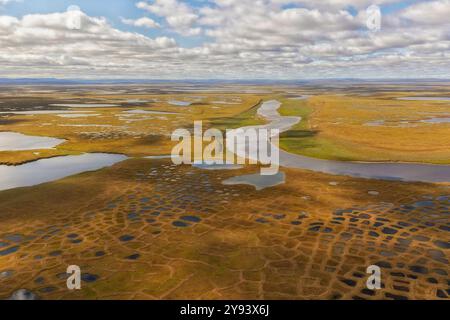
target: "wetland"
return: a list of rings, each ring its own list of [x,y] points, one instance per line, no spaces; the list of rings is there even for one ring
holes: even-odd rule
[[[352,86],[307,84],[295,85],[165,85],[154,84],[70,86],[0,86],[0,299],[298,299],[449,299],[450,223],[450,124],[448,118],[450,84],[440,83],[423,86],[387,83]],[[266,177],[260,174],[260,165],[175,165],[171,159],[171,133],[178,128],[192,130],[194,121],[202,120],[205,128],[232,129],[247,127],[280,128],[280,166],[278,174]],[[366,267],[376,264],[383,270],[382,290],[371,291],[366,288]],[[79,265],[82,271],[81,290],[66,290],[68,263]]]

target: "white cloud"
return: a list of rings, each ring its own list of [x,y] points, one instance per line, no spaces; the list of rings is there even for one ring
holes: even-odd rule
[[[68,30],[66,23],[71,13],[57,13],[41,15],[28,15],[20,19],[8,16],[0,16],[0,64],[3,75],[36,75],[73,77],[88,76],[93,77],[178,78],[305,78],[340,77],[448,77],[450,68],[450,22],[447,15],[450,10],[450,0],[436,0],[412,4],[402,10],[383,16],[383,27],[379,33],[370,33],[366,28],[365,8],[371,3],[397,2],[393,0],[370,1],[366,0],[343,1],[339,0],[310,1],[286,0],[209,0],[194,8],[175,0],[140,1],[137,6],[149,14],[163,19],[160,28],[163,35],[173,31],[183,35],[205,34],[204,42],[195,47],[186,48],[177,44],[174,39],[167,37],[150,38],[138,33],[125,32],[112,27],[106,19],[81,15],[81,30]],[[159,25],[150,18],[124,19],[124,23],[136,26],[155,28]],[[345,9],[350,5],[359,10],[355,16]]]
[[[155,22],[154,20],[147,17],[141,17],[143,18],[135,19],[129,19],[121,18],[121,21],[125,24],[134,26],[138,27],[155,28],[159,28],[161,27],[159,23]]]
[[[27,15],[20,19],[8,16],[0,16],[0,63],[3,71],[39,73],[45,72],[69,75],[84,75],[87,71],[95,76],[109,73],[114,73],[122,70],[147,67],[155,69],[159,66],[146,62],[151,60],[156,61],[170,52],[178,50],[175,40],[167,37],[150,38],[136,33],[124,32],[113,28],[105,19],[90,17],[81,12],[81,30],[74,30],[67,27],[67,21],[72,13],[68,12],[60,13]]]
[[[270,2],[281,5],[292,4],[297,4],[307,8],[313,8],[329,10],[344,9],[344,8],[353,7],[359,10],[364,9],[371,5],[380,5],[394,3],[398,2],[402,2],[404,0],[322,0],[318,1],[302,0],[272,0],[268,2]]]
[[[423,3],[419,3],[409,7],[403,10],[400,14],[400,18],[406,19],[410,22],[414,24],[422,24],[431,25],[450,24],[450,0],[441,0],[439,1],[432,1]]]
[[[5,5],[12,2],[21,2],[24,0],[0,0],[0,5]]]
[[[195,11],[187,5],[176,0],[155,0],[151,3],[142,0],[135,5],[139,8],[142,9],[161,17],[165,18],[168,25],[174,31],[184,35],[199,35],[202,29],[193,27],[196,22],[199,16],[193,12]]]

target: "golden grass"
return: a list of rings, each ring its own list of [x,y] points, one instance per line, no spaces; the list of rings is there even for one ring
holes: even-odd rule
[[[389,96],[362,97],[356,96],[337,96],[323,95],[312,97],[306,102],[300,101],[284,100],[281,112],[286,115],[299,115],[304,117],[303,121],[289,132],[283,134],[280,143],[283,148],[291,152],[313,157],[329,159],[360,161],[391,161],[441,163],[450,163],[450,124],[430,124],[421,122],[421,120],[444,113],[448,113],[448,103],[425,101],[396,101],[391,93]],[[381,120],[385,121],[384,125],[372,126],[367,124]]]
[[[121,153],[131,156],[137,156],[169,154],[174,144],[170,139],[171,133],[178,128],[188,128],[192,127],[194,120],[203,120],[207,126],[209,122],[218,119],[231,118],[244,113],[256,105],[261,100],[258,96],[247,94],[201,94],[202,100],[198,99],[200,94],[171,94],[167,95],[103,95],[83,96],[83,99],[100,103],[119,104],[128,99],[153,100],[158,101],[133,105],[123,104],[127,107],[97,108],[73,108],[69,109],[79,113],[98,114],[98,116],[78,118],[63,118],[55,114],[47,115],[19,115],[1,116],[0,131],[12,131],[30,135],[55,137],[68,140],[53,150],[39,150],[15,152],[0,152],[0,163],[7,164],[17,164],[25,162],[58,155],[66,155],[84,152],[100,152]],[[123,111],[138,109],[146,111],[169,112],[166,114],[141,114],[127,115]],[[171,100],[190,101],[194,103],[189,106],[174,106],[167,102]],[[55,97],[48,95],[39,99],[57,100],[74,98],[69,95],[59,95]],[[216,101],[232,101],[234,104],[221,104]]]
[[[264,124],[265,120],[257,117],[256,113],[259,101],[277,98],[282,102],[281,114],[301,116],[303,120],[288,132],[281,134],[280,146],[290,152],[318,158],[357,161],[400,161],[407,162],[450,163],[450,133],[449,124],[427,124],[419,121],[428,117],[448,113],[448,101],[400,101],[395,98],[414,95],[410,92],[378,92],[372,96],[315,94],[307,101],[286,99],[274,89],[274,94],[194,93],[166,94],[141,94],[85,92],[81,95],[69,92],[23,94],[15,99],[26,101],[39,100],[44,106],[46,101],[52,103],[56,101],[75,100],[81,103],[99,103],[120,104],[127,107],[70,109],[82,113],[89,111],[100,116],[81,118],[62,118],[55,115],[17,115],[0,117],[0,131],[13,131],[33,135],[63,138],[68,141],[53,150],[46,150],[11,152],[0,152],[0,164],[16,164],[47,157],[85,152],[104,152],[121,153],[131,156],[169,154],[174,144],[170,140],[170,134],[177,128],[191,128],[194,120],[204,120],[204,127],[214,127],[224,130],[244,126]],[[177,113],[173,114],[141,114],[126,117],[122,112],[130,109]],[[193,103],[187,107],[169,105],[170,100],[187,101]],[[151,102],[132,105],[125,102],[131,99]],[[420,92],[420,96],[445,95],[438,92]],[[384,125],[372,126],[367,124],[381,120],[385,121]],[[220,105],[220,101],[233,102]]]
[[[6,298],[15,290],[24,286],[46,299],[262,299],[330,299],[337,292],[342,298],[350,299],[365,287],[365,279],[359,279],[356,288],[344,287],[340,280],[357,272],[365,274],[365,267],[379,260],[388,261],[393,267],[392,272],[406,272],[399,264],[411,265],[424,257],[428,269],[445,268],[445,264],[426,258],[430,243],[419,242],[392,257],[382,257],[381,251],[396,251],[400,234],[388,237],[382,234],[378,239],[368,236],[378,218],[390,219],[389,225],[416,219],[408,231],[412,235],[425,235],[437,240],[445,231],[435,228],[418,228],[428,222],[439,223],[446,213],[437,211],[413,216],[399,212],[389,213],[377,210],[365,225],[363,217],[349,221],[337,220],[333,214],[338,209],[363,207],[376,203],[392,206],[413,203],[426,195],[436,197],[449,191],[442,185],[381,181],[332,176],[299,170],[283,169],[287,176],[286,184],[260,191],[248,186],[222,186],[221,181],[231,176],[257,172],[258,167],[249,167],[236,171],[202,171],[185,166],[177,166],[169,170],[170,160],[152,160],[134,159],[94,172],[89,172],[33,187],[0,192],[0,210],[1,236],[15,234],[36,236],[20,243],[20,251],[0,258],[0,270],[14,270],[13,277],[1,281],[0,298]],[[392,289],[393,277],[385,277],[386,289],[377,291],[375,296],[364,296],[369,299],[382,299],[387,291],[415,299],[435,299],[436,286],[426,281],[427,275],[419,275],[411,284],[409,293]],[[64,272],[69,264],[81,265],[83,272],[98,275],[98,281],[82,284],[82,290],[67,291],[65,280],[56,276]],[[185,228],[178,228],[171,224],[185,214],[201,216],[202,221]],[[201,201],[201,209],[196,211],[194,202],[181,207],[175,200],[187,195],[186,188],[190,190],[189,195]],[[128,213],[151,204],[152,210],[140,214],[141,219],[134,221],[128,217]],[[333,229],[330,233],[307,231],[318,222]],[[126,233],[135,237],[131,242],[121,242],[117,239]],[[77,244],[70,242],[69,234],[77,234],[83,241]],[[142,204],[141,198],[158,196],[158,201]],[[211,183],[209,188],[197,188],[206,176]],[[438,279],[440,288],[446,284],[446,276],[432,275]],[[158,170],[158,175],[143,177],[140,173]],[[354,233],[353,239],[343,241],[341,235]],[[141,254],[138,260],[130,260],[125,257],[137,253]],[[377,190],[381,193],[376,197],[369,195],[368,190]],[[281,213],[286,217],[276,220],[272,215]],[[39,277],[46,279],[43,285],[34,281]],[[60,256],[49,255],[54,250],[62,251]],[[259,223],[256,218],[265,218],[269,223]],[[39,291],[54,286],[54,292]],[[106,253],[102,257],[94,254],[101,250]],[[151,223],[144,221],[150,216],[156,221]],[[293,220],[301,221],[300,225],[291,224]],[[186,175],[193,170],[199,174]],[[207,208],[210,213],[199,213]],[[330,180],[339,184],[330,186]],[[360,237],[355,229],[362,230]],[[113,202],[117,207],[108,207]],[[170,210],[161,210],[168,205]],[[343,249],[340,254],[334,250]]]

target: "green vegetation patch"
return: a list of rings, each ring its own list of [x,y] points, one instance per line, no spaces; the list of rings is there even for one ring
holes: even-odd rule
[[[248,109],[234,116],[230,117],[225,117],[213,119],[210,123],[212,127],[224,131],[228,129],[234,129],[247,126],[262,125],[266,123],[266,121],[259,117],[258,118],[257,111],[261,105],[262,101],[260,101]]]

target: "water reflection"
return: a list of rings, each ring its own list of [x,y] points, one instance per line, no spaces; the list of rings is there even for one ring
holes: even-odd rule
[[[47,149],[51,149],[67,140],[62,139],[47,137],[33,136],[25,135],[20,133],[12,132],[0,132],[0,151],[19,151],[28,150]]]
[[[19,187],[31,186],[60,179],[69,176],[83,172],[97,170],[127,159],[125,155],[97,153],[90,153],[86,154],[73,156],[64,156],[39,160],[16,166],[12,166],[0,165],[0,190],[4,190]]]
[[[222,181],[222,184],[227,185],[235,185],[244,184],[254,186],[256,190],[260,190],[282,184],[285,182],[285,172],[279,172],[274,175],[270,175],[252,174],[233,177]]]

